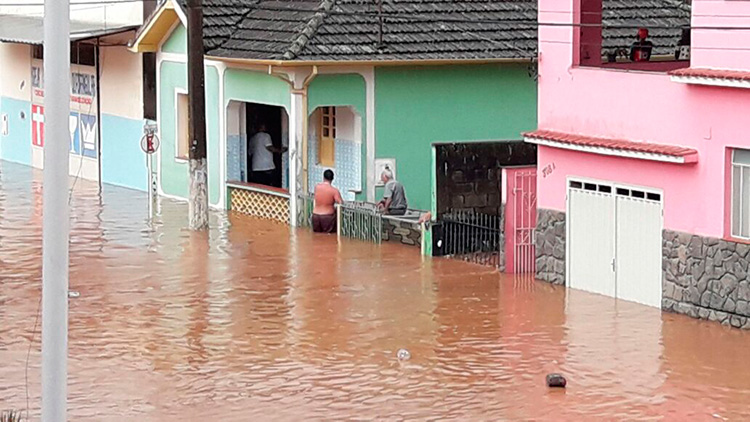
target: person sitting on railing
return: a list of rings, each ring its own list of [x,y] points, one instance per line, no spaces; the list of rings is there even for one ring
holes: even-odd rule
[[[341,204],[343,201],[339,190],[332,186],[334,175],[333,171],[329,169],[324,171],[323,177],[324,181],[316,186],[314,192],[314,205],[312,219],[313,232],[328,233],[335,233],[337,222],[335,208],[335,204]]]
[[[387,168],[381,173],[381,179],[385,186],[383,198],[377,205],[379,210],[385,211],[385,214],[398,216],[406,214],[407,209],[407,201],[404,188],[402,184],[394,179],[393,172]]]

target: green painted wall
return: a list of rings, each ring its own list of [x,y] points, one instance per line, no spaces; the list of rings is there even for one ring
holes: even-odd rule
[[[318,106],[354,106],[363,120],[363,128],[365,127],[366,105],[366,91],[364,78],[358,74],[327,74],[325,75],[318,75],[310,84],[308,88],[308,110],[312,113]]]
[[[186,92],[187,82],[186,65],[182,63],[170,62],[161,62],[159,118],[161,141],[161,182],[162,188],[166,194],[187,198],[189,188],[188,165],[186,161],[175,159],[176,153],[176,119],[175,94],[177,89]],[[219,159],[220,155],[219,140],[219,114],[221,109],[219,101],[219,75],[217,69],[212,66],[208,66],[205,71],[206,85],[206,124],[208,148],[207,153],[208,157],[209,197],[210,204],[219,205],[220,183]]]
[[[361,118],[361,151],[362,157],[361,182],[362,192],[357,196],[356,200],[363,200],[366,196],[366,129],[367,125],[366,112],[366,84],[364,78],[359,74],[327,74],[317,76],[308,87],[308,111],[310,115],[320,106],[352,106]]]
[[[280,106],[285,107],[289,114],[291,103],[290,88],[288,84],[278,78],[265,73],[236,69],[227,68],[224,75],[225,93],[225,106],[232,100]]]
[[[179,53],[184,54],[186,53],[187,39],[187,32],[185,27],[181,24],[176,27],[162,46],[162,51],[170,53]]]
[[[463,142],[468,141],[521,139],[520,132],[535,129],[537,120],[537,95],[536,82],[528,76],[527,65],[492,64],[482,65],[419,67],[390,67],[376,68],[376,158],[396,157],[397,163],[397,177],[405,186],[410,208],[431,209],[431,143],[436,142]],[[383,194],[379,188],[377,195]]]

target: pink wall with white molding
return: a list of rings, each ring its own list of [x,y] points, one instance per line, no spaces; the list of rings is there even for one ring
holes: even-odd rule
[[[576,32],[573,26],[550,26],[540,25],[539,128],[586,135],[691,147],[699,150],[699,162],[692,165],[679,165],[632,159],[618,158],[539,147],[539,169],[555,163],[554,173],[546,177],[539,176],[538,207],[565,211],[565,180],[568,175],[594,178],[663,189],[665,204],[665,228],[708,236],[722,237],[725,233],[726,147],[750,147],[750,89],[691,86],[672,82],[667,74],[608,69],[574,67],[574,40]],[[540,0],[539,22],[576,23],[575,7],[578,0]],[[710,3],[736,3],[739,9],[750,11],[750,2],[694,0],[696,11],[730,10]],[[712,57],[722,57],[722,65],[744,62],[745,68],[750,68],[750,57],[735,61],[725,53],[714,52]],[[698,60],[709,60],[708,53],[696,52]],[[738,48],[750,44],[748,37],[743,44],[732,44]],[[707,45],[698,35],[698,41]]]
[[[692,41],[691,52],[692,58],[691,63],[693,67],[702,67],[741,70],[750,70],[750,0],[692,0]],[[715,27],[749,28],[749,29],[716,30]]]

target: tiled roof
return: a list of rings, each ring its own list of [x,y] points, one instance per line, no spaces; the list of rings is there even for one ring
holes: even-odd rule
[[[750,82],[750,72],[746,71],[727,70],[702,68],[684,68],[673,71],[669,73],[671,76],[716,79],[747,82]]]
[[[532,132],[528,132],[523,134],[525,138],[533,140],[541,140],[550,141],[557,144],[587,148],[609,150],[640,154],[651,154],[661,156],[671,157],[681,162],[690,163],[697,161],[698,153],[695,149],[680,146],[651,143],[619,139],[587,136],[546,130],[539,130]]]
[[[536,56],[537,40],[537,0],[382,0],[382,26],[377,0],[203,0],[205,51],[207,55],[217,57],[269,60],[343,61],[372,60],[415,60],[528,59]],[[689,24],[690,13],[673,4],[683,0],[605,0],[604,25],[681,25]],[[613,43],[627,48],[634,40],[635,29],[605,30],[605,45]],[[669,45],[671,53],[680,34],[678,30],[654,30],[652,34],[658,53],[660,44]],[[626,18],[614,18],[616,12]],[[178,0],[184,10],[185,0]],[[379,39],[382,27],[382,44]]]

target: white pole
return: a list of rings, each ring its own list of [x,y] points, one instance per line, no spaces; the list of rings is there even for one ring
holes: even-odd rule
[[[153,193],[153,183],[152,160],[152,156],[150,153],[146,153],[147,166],[148,178],[148,211],[149,219],[153,219],[153,204],[154,200]]]
[[[68,270],[69,213],[68,206],[69,153],[70,73],[69,0],[45,0],[44,33],[45,139],[44,146],[43,196],[42,337],[42,395],[41,402],[43,422],[65,422],[67,417],[67,343],[68,321]]]

